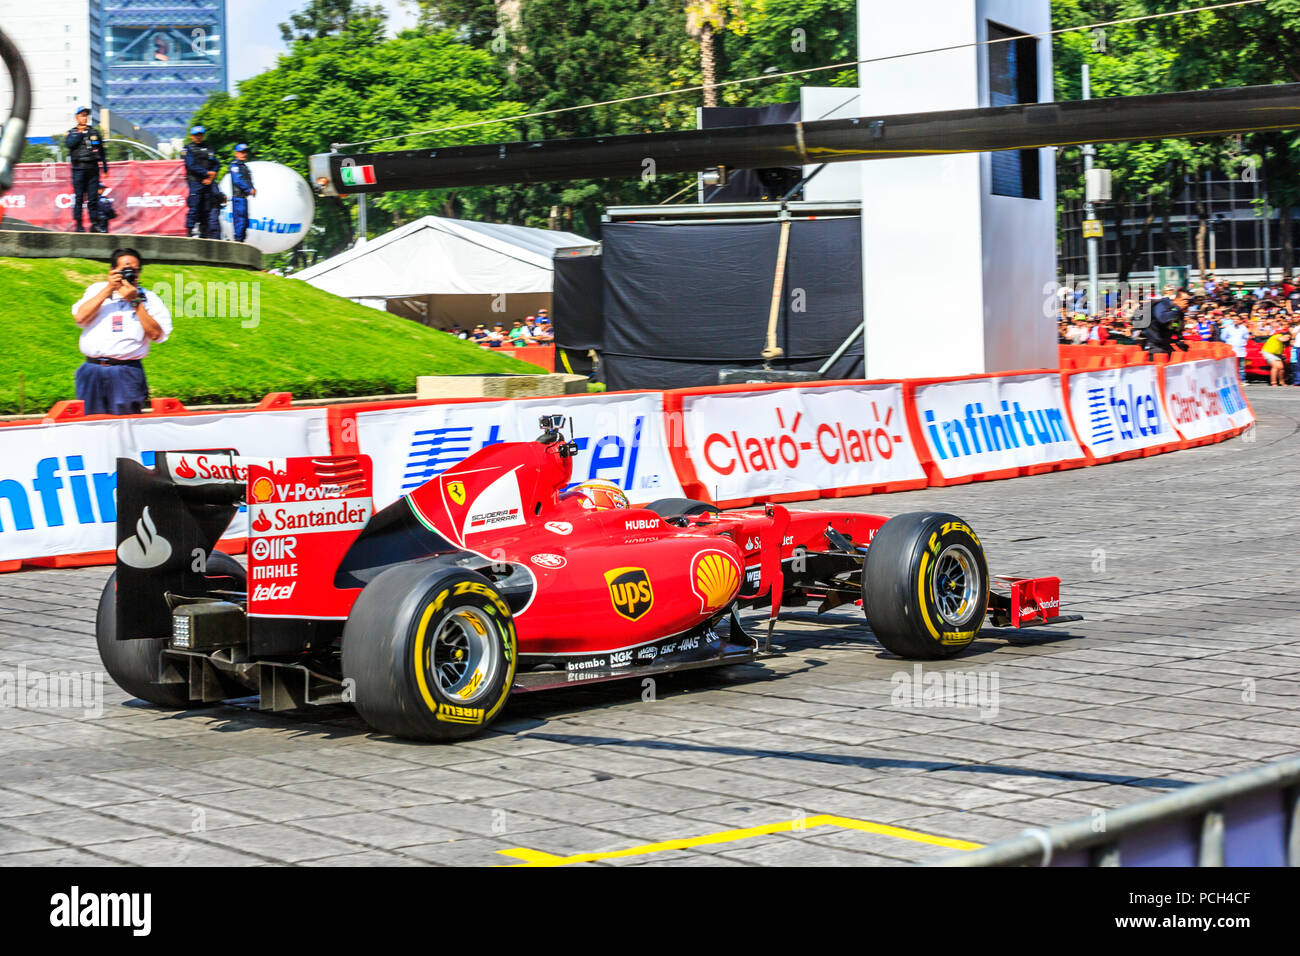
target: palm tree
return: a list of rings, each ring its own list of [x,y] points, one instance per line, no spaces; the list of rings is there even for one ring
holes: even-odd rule
[[[686,0],[686,28],[689,35],[699,40],[701,55],[701,68],[703,80],[703,106],[715,108],[718,104],[716,85],[717,80],[714,38],[716,32],[725,26],[727,19],[727,5],[725,0]]]

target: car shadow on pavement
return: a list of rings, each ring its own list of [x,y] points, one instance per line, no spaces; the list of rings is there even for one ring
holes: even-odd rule
[[[812,751],[792,751],[721,744],[694,743],[676,738],[630,738],[533,731],[516,735],[522,738],[584,746],[626,748],[658,753],[708,753],[720,756],[780,759],[803,762],[852,766],[864,769],[942,771],[1092,782],[1138,788],[1177,789],[1195,785],[1191,782],[1162,777],[1137,778],[1130,774],[1064,770],[1058,771],[993,764],[964,764],[951,761]]]

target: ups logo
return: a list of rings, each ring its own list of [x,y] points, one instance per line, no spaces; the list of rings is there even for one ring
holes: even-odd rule
[[[652,586],[646,570],[642,568],[624,567],[606,571],[604,575],[608,586],[613,607],[619,615],[634,621],[642,617],[652,608],[654,601]]]

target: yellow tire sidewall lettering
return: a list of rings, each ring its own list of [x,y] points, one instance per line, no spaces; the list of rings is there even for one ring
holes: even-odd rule
[[[508,605],[493,589],[482,583],[473,581],[462,581],[442,590],[424,609],[416,626],[411,649],[413,668],[420,697],[428,711],[439,721],[461,724],[482,724],[490,720],[503,706],[512,690],[517,660],[517,635]],[[445,607],[450,597],[472,595],[482,598],[487,612],[501,616],[501,651],[507,665],[500,695],[490,708],[469,707],[439,700],[435,695],[427,679],[428,631],[434,616]]]

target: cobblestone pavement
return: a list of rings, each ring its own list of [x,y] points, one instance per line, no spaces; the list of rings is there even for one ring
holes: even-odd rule
[[[775,632],[785,655],[763,663],[661,679],[651,702],[635,681],[536,697],[513,703],[493,734],[453,745],[418,745],[375,736],[342,706],[295,717],[264,715],[229,705],[175,714],[141,705],[105,681],[102,716],[29,706],[0,708],[0,861],[9,864],[236,864],[389,865],[513,863],[533,851],[600,865],[898,864],[958,852],[933,838],[984,843],[1279,759],[1300,750],[1300,597],[1294,587],[1299,391],[1248,388],[1261,420],[1253,435],[1210,447],[1060,474],[818,505],[895,512],[936,508],[961,514],[981,533],[993,571],[1061,575],[1063,603],[1087,621],[1027,640],[987,632],[959,659],[917,667],[886,654],[850,613],[814,627],[810,614],[794,613]],[[30,571],[0,576],[0,675],[75,670],[98,675],[92,615],[108,569]],[[912,693],[915,680],[956,671],[976,678],[962,707]]]

